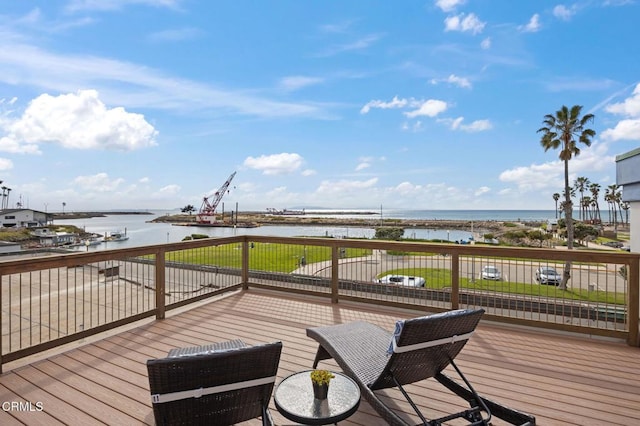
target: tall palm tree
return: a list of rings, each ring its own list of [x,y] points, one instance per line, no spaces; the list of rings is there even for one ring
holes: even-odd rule
[[[553,198],[555,202],[555,216],[557,220],[558,218],[558,202],[560,198],[560,194],[558,193],[554,193],[553,196]]]
[[[570,196],[569,171],[569,159],[580,154],[579,142],[589,147],[596,132],[592,129],[586,128],[586,125],[594,119],[594,114],[586,114],[581,117],[582,106],[576,104],[570,109],[564,105],[554,114],[548,114],[544,116],[543,125],[537,132],[542,133],[541,144],[545,151],[560,148],[559,158],[564,162],[565,204],[565,218],[567,229],[567,248],[572,251],[574,240],[574,229],[572,217],[572,204]],[[565,262],[565,268],[560,288],[564,290],[570,277],[571,261]]]
[[[617,212],[615,202],[616,204],[616,195],[618,188],[618,184],[610,184],[605,191],[605,199],[609,204],[609,209],[610,217],[609,222],[614,225],[614,228],[617,229]]]
[[[585,221],[592,221],[593,217],[592,213],[590,209],[591,205],[592,205],[592,201],[590,196],[583,196],[581,199],[581,205],[584,212],[582,220]]]
[[[599,194],[601,188],[600,184],[596,183],[592,183],[589,185],[589,189],[592,195],[593,203],[594,214],[594,218],[597,224],[602,222],[598,200]]]
[[[622,191],[620,187],[618,187],[618,191],[614,193],[613,200],[618,209],[618,210],[620,217],[620,221],[624,223],[622,204],[623,204],[622,197]]]
[[[625,211],[625,222],[628,226],[629,224],[629,217],[630,203],[626,201],[625,201],[621,204],[621,208]]]
[[[9,189],[5,186],[3,186],[0,188],[2,191],[2,208],[3,210],[6,209],[5,204],[5,199],[7,195],[6,190]]]
[[[579,203],[581,207],[579,211],[580,217],[580,221],[585,219],[585,208],[583,201],[584,197],[584,193],[590,183],[589,179],[586,177],[577,177],[574,183],[574,189],[580,193],[580,203]]]

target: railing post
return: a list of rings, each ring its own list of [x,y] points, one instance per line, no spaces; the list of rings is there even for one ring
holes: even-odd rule
[[[459,262],[459,255],[456,251],[455,253],[451,254],[451,310],[459,309],[459,295],[460,291],[459,286],[459,269],[460,271]]]
[[[629,331],[628,340],[628,345],[637,347],[640,346],[639,336],[640,308],[639,310],[640,300],[640,259],[636,258],[629,263],[628,285],[629,287],[628,316],[627,314]]]
[[[339,249],[337,245],[332,246],[331,271],[331,299],[332,303],[338,303],[338,292],[339,270]]]
[[[242,270],[241,272],[242,286],[244,290],[247,290],[249,286],[249,242],[246,236],[242,243]]]
[[[165,300],[166,288],[165,265],[165,258],[166,252],[163,250],[159,250],[155,256],[155,278],[156,300],[156,319],[160,320],[165,318]]]
[[[2,333],[0,333],[0,374],[4,373],[3,372],[3,363],[2,359],[3,349]],[[2,276],[0,273],[0,306],[2,306]],[[0,308],[0,330],[2,329],[2,325],[3,318],[2,311]],[[11,338],[11,334],[10,331],[7,335],[9,339]],[[11,313],[11,309],[9,306],[9,314]]]

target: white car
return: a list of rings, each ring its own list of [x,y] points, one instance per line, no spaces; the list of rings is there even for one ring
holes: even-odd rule
[[[381,278],[374,280],[374,282],[384,284],[390,284],[409,287],[424,287],[426,282],[424,278],[420,277],[413,276],[399,275],[388,275]]]
[[[560,285],[562,281],[562,277],[554,268],[550,267],[542,267],[537,269],[535,273],[535,278],[540,284],[551,285],[556,285],[556,286]]]
[[[484,266],[482,269],[481,277],[482,279],[491,280],[500,280],[502,279],[500,270],[494,266]]]

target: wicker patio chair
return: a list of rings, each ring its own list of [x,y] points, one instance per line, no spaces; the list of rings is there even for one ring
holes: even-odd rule
[[[363,396],[380,415],[391,425],[407,425],[408,423],[389,407],[374,391],[394,387],[398,388],[425,425],[438,425],[454,419],[462,419],[473,425],[489,425],[492,415],[508,423],[518,425],[536,425],[534,417],[506,407],[479,396],[457,366],[454,359],[462,349],[475,329],[484,311],[480,310],[457,310],[398,322],[394,334],[375,325],[365,322],[355,322],[332,326],[307,329],[307,335],[318,342],[319,346],[313,366],[315,369],[320,360],[333,358],[344,372],[358,383]],[[468,402],[470,408],[439,418],[427,420],[402,386],[432,377],[454,393]],[[441,372],[449,365],[453,367],[466,386],[465,387]]]
[[[273,390],[283,343],[278,342],[247,347],[240,339],[200,347],[177,349],[172,350],[167,358],[147,360],[150,390],[155,420],[157,425],[229,425],[262,416],[263,425],[274,424],[267,409]]]

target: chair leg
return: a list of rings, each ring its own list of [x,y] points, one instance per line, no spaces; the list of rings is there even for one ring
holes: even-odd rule
[[[320,360],[331,359],[332,357],[324,348],[322,345],[319,345],[314,361],[313,366],[314,370],[316,368]]]
[[[468,387],[467,393],[474,398],[466,398],[471,407],[470,409],[435,419],[427,420],[402,386],[393,375],[391,376],[394,383],[398,388],[414,410],[425,426],[439,426],[446,422],[459,418],[463,418],[469,422],[473,426],[490,425],[491,412],[484,402],[471,386],[462,373],[451,359],[451,363]],[[481,413],[483,409],[487,412],[488,418],[484,419]],[[441,383],[447,387],[449,386],[441,381]],[[440,372],[438,376],[443,376]],[[439,381],[441,380],[436,376]]]
[[[396,379],[393,375],[391,376],[395,384],[399,389],[405,398],[409,403],[416,413],[420,418],[425,425],[429,424],[429,423],[419,410],[418,408],[399,382],[398,383]]]
[[[263,411],[262,416],[262,425],[265,426],[273,426],[274,424],[273,420],[267,406],[263,405],[262,410]]]

